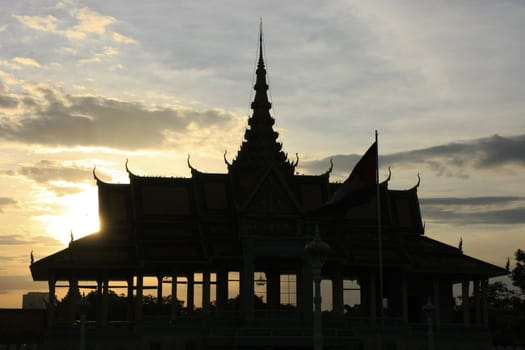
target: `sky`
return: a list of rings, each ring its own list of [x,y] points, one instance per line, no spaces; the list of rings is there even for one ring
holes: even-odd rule
[[[525,248],[525,72],[522,61],[525,56],[525,3],[521,1],[343,1],[198,1],[162,0],[151,2],[134,0],[96,1],[24,0],[0,2],[0,247],[0,307],[20,307],[23,291],[46,291],[47,285],[32,282],[29,267],[31,250],[37,260],[68,246],[71,232],[76,239],[98,230],[97,192],[92,170],[106,182],[127,183],[125,161],[136,175],[191,176],[185,160],[190,153],[193,167],[205,172],[226,172],[222,153],[232,160],[240,146],[250,111],[260,17],[263,21],[265,54],[276,130],[287,154],[299,153],[299,173],[321,174],[334,162],[333,181],[342,181],[374,140],[374,130],[379,130],[380,178],[392,171],[389,188],[406,190],[422,179],[418,191],[427,236],[455,246],[462,239],[464,253],[503,266],[517,248]]]

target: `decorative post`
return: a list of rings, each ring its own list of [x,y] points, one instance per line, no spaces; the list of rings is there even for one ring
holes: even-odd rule
[[[321,298],[320,288],[322,268],[326,257],[330,251],[329,245],[320,239],[319,230],[318,226],[316,226],[314,239],[305,246],[304,251],[309,256],[312,268],[312,275],[315,287],[314,292],[314,313],[313,346],[314,350],[322,350],[323,346],[322,329]]]
[[[423,311],[426,316],[427,320],[427,336],[428,350],[434,350],[433,333],[433,321],[432,321],[435,308],[431,301],[430,297],[429,297],[427,302],[423,307]]]
[[[77,307],[80,314],[80,350],[84,350],[85,348],[85,338],[86,320],[86,316],[90,305],[89,301],[84,297],[86,296],[82,296],[82,297],[78,303],[77,302]]]
[[[54,274],[52,274],[48,281],[49,292],[48,293],[48,311],[47,309],[48,315],[48,328],[52,328],[53,326],[54,321],[55,303],[56,299],[55,301],[56,280],[54,276]]]
[[[464,326],[469,329],[471,320],[470,319],[470,309],[469,288],[469,282],[470,281],[466,280],[462,282],[462,300],[463,316]]]
[[[173,273],[172,275],[171,294],[171,321],[175,321],[175,320],[177,316],[178,309],[177,292],[177,274]]]

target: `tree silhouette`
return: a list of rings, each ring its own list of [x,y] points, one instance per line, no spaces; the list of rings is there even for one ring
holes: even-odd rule
[[[516,267],[511,271],[511,276],[513,283],[513,285],[521,289],[522,294],[525,293],[525,251],[518,249],[515,253]]]

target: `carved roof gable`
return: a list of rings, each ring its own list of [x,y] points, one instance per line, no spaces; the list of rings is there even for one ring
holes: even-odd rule
[[[297,215],[302,212],[302,208],[288,184],[277,169],[272,166],[264,173],[260,180],[254,188],[252,192],[240,209],[244,214],[267,215]]]

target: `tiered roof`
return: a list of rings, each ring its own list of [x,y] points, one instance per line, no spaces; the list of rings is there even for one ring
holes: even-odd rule
[[[290,162],[278,139],[278,134],[273,128],[275,121],[270,113],[271,104],[268,98],[263,49],[262,30],[259,39],[259,56],[256,73],[255,96],[251,107],[253,111],[238,154],[224,174],[212,174],[199,171],[191,167],[191,178],[152,177],[135,175],[127,168],[130,184],[112,184],[104,182],[95,176],[99,196],[100,232],[73,242],[66,249],[33,263],[31,269],[34,280],[47,280],[52,272],[65,278],[74,271],[81,271],[84,277],[97,278],[97,273],[104,271],[124,276],[131,270],[139,269],[145,273],[158,274],[172,270],[197,269],[201,266],[242,261],[244,240],[248,237],[257,242],[259,250],[274,246],[275,254],[299,256],[305,240],[311,238],[312,223],[319,223],[324,240],[334,247],[332,261],[354,266],[372,266],[377,264],[377,204],[375,196],[362,205],[346,209],[336,216],[310,217],[309,211],[324,204],[340,184],[329,182],[330,168],[326,173],[318,175],[296,175],[295,171],[298,161]],[[466,273],[492,276],[505,274],[503,269],[463,255],[461,251],[423,236],[424,232],[417,194],[417,185],[407,190],[390,190],[386,181],[380,185],[385,267],[402,267],[416,271],[436,271],[452,274]]]

